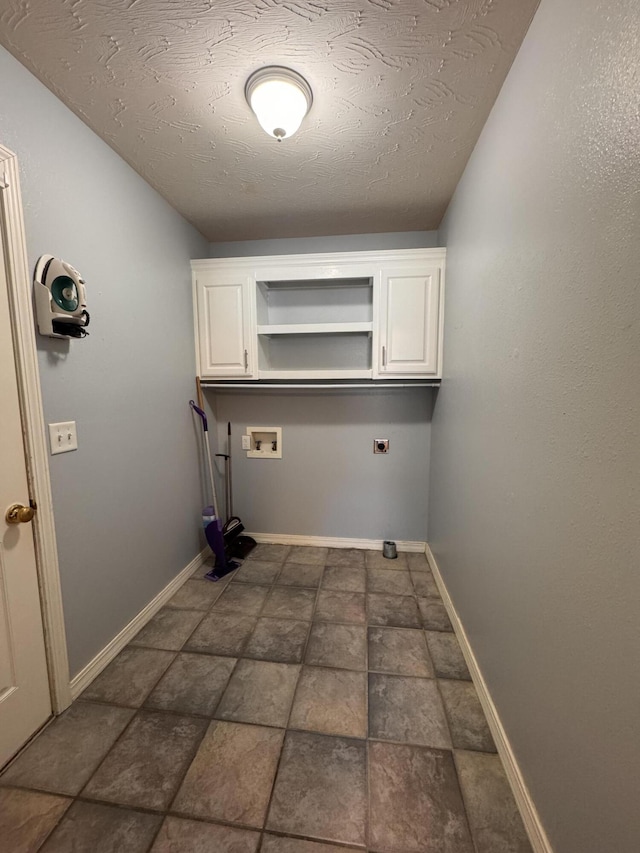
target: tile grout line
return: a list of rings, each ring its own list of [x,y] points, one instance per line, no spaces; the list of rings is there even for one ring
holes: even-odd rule
[[[58,718],[52,714],[45,722],[28,740],[25,744],[23,744],[16,754],[11,757],[7,763],[0,768],[0,786],[2,786],[2,777],[18,760],[21,756],[29,750],[32,745],[55,721]]]
[[[35,851],[35,853],[41,850],[64,819],[76,800],[76,797],[69,795],[58,794],[47,791],[43,791],[38,789],[15,786],[1,786],[6,790],[17,790],[40,795],[46,795],[69,799],[70,801],[67,807],[52,826]]]
[[[200,618],[188,635],[182,642],[177,649],[173,648],[164,648],[156,646],[149,646],[135,642],[137,635],[135,635],[129,643],[124,648],[132,647],[133,648],[148,648],[171,652],[180,653],[186,644],[204,620],[210,611],[206,611],[182,608],[173,608],[166,605],[162,610],[166,608],[178,613],[190,612],[199,614]],[[145,624],[139,633],[141,633],[147,627]]]
[[[357,853],[367,853],[366,846],[353,844],[346,842],[331,840],[333,841],[319,840],[317,837],[303,834],[286,833],[279,830],[264,830],[262,834],[279,838],[310,842],[323,847],[328,846],[337,847],[341,850],[348,851],[357,851]]]
[[[93,798],[89,795],[83,795],[83,793],[122,739],[133,723],[141,714],[141,712],[161,714],[183,718],[189,717],[200,722],[205,718],[199,717],[195,717],[194,715],[165,712],[161,710],[147,709],[140,707],[135,712],[131,719],[121,734],[116,740],[106,754],[98,766],[84,785],[79,793],[77,797],[88,801],[92,801],[108,805],[119,805],[121,808],[140,809],[156,814],[165,814],[168,808],[160,809],[153,809],[148,807],[134,806],[130,804],[122,803],[97,798]],[[177,784],[176,793],[180,786],[206,733],[208,726],[204,726],[202,735],[195,741],[196,745],[188,764],[183,774]],[[171,803],[175,795],[174,793],[170,802]]]
[[[255,616],[256,625],[244,640],[241,648],[236,658],[236,662],[223,690],[221,692],[212,715],[212,722],[214,719],[220,722],[226,722],[215,716],[218,710],[231,681],[238,668],[239,664],[241,660],[253,660],[242,656],[250,640],[258,626],[258,622],[261,617],[260,615],[266,605],[272,590],[275,586],[277,578],[280,576],[284,563],[282,563],[280,569],[276,574],[269,588],[270,591],[265,598]]]
[[[153,835],[144,853],[150,853],[165,823],[167,818],[166,811],[161,817],[161,819],[158,824],[158,827],[156,831]]]
[[[261,850],[273,800],[276,785],[280,769],[288,733],[292,731],[299,731],[290,727],[291,718],[297,695],[304,667],[307,666],[306,661],[306,657],[309,643],[314,624],[317,624],[314,618],[316,613],[322,585],[322,578],[321,577],[315,590],[315,595],[314,604],[309,622],[309,627],[302,654],[300,666],[288,713],[287,720],[284,730],[282,742],[274,775],[269,799],[266,810],[259,846]],[[327,565],[326,560],[322,567],[322,576],[326,570]],[[365,761],[366,759],[366,744],[365,746]],[[365,823],[365,834],[366,832],[366,821]]]
[[[321,579],[317,588],[313,606],[309,622],[309,626],[304,646],[302,650],[301,660],[295,687],[293,691],[283,735],[270,793],[265,811],[261,836],[259,844],[261,850],[267,824],[269,817],[276,785],[280,769],[291,718],[299,685],[303,670],[308,645],[313,625],[313,618],[315,614],[320,591]]]
[[[204,740],[209,732],[214,721],[219,722],[224,722],[216,719],[215,715],[218,710],[231,681],[238,668],[239,663],[243,659],[242,654],[248,643],[250,637],[257,626],[258,620],[263,609],[270,595],[270,591],[265,597],[259,609],[255,615],[255,621],[256,625],[251,632],[247,635],[242,643],[238,653],[235,657],[236,661],[216,704],[209,721],[185,771],[176,787],[175,791],[167,809],[167,813],[171,812],[177,798],[188,773]],[[214,612],[215,605],[233,583],[233,578],[226,585],[221,593],[212,604],[208,613]],[[283,563],[279,572],[275,575],[270,587],[272,590],[275,585],[276,580],[279,576],[282,569]],[[244,561],[239,567],[240,571],[244,565]]]
[[[38,845],[36,852],[42,850],[44,846],[50,838],[60,825],[76,801],[75,797],[71,801],[68,806],[63,812],[42,841],[40,845]]]
[[[162,827],[163,822],[170,813],[179,814],[171,812],[172,806],[205,736],[211,724],[215,719],[215,714],[233,676],[240,660],[255,660],[251,658],[244,658],[244,652],[249,640],[255,631],[255,627],[244,640],[240,651],[236,656],[198,651],[193,651],[188,653],[205,655],[212,657],[236,657],[236,662],[226,681],[220,693],[220,697],[212,714],[208,715],[191,712],[182,712],[169,709],[160,709],[149,708],[145,703],[181,653],[185,653],[184,648],[190,639],[208,615],[215,611],[215,606],[233,582],[239,586],[242,582],[232,578],[224,587],[220,593],[204,611],[196,611],[202,613],[201,618],[188,636],[183,642],[179,649],[159,649],[155,646],[132,646],[128,644],[132,648],[149,648],[155,650],[173,652],[172,660],[159,676],[147,693],[140,706],[133,707],[103,700],[78,697],[80,701],[122,708],[128,710],[132,710],[133,714],[123,730],[113,743],[103,758],[98,764],[78,794],[71,797],[71,802],[68,807],[44,840],[43,845],[55,830],[76,801],[85,802],[95,802],[109,807],[127,810],[146,812],[161,817],[158,829],[148,847],[153,845]],[[107,758],[113,751],[124,736],[140,713],[150,710],[162,714],[189,717],[200,720],[209,720],[209,725],[204,727],[203,734],[197,739],[187,766],[177,783],[175,792],[169,806],[161,810],[145,809],[144,807],[127,805],[83,796],[83,792],[100,769]],[[321,624],[348,625],[354,627],[361,623],[326,621],[315,621],[316,614],[321,591],[326,589],[323,585],[323,576],[329,565],[326,561],[322,566],[322,574],[316,587],[306,587],[293,584],[278,584],[287,563],[288,555],[280,565],[279,569],[269,584],[254,583],[253,586],[268,586],[269,591],[256,614],[251,614],[255,619],[256,623],[260,618],[274,588],[303,589],[314,590],[315,594],[311,616],[308,622],[308,627],[292,699],[289,708],[286,724],[284,728],[282,742],[268,804],[267,805],[262,829],[254,827],[245,827],[260,834],[258,850],[262,848],[263,841],[267,831],[265,826],[269,813],[282,758],[285,740],[288,732],[304,732],[322,736],[337,737],[348,737],[354,740],[363,740],[367,746],[369,742],[397,743],[401,745],[411,745],[427,749],[437,749],[423,744],[410,744],[406,741],[393,741],[371,738],[369,734],[369,704],[368,687],[369,661],[369,629],[374,628],[391,628],[397,630],[417,630],[407,626],[396,626],[392,625],[374,626],[369,626],[369,572],[365,562],[365,591],[364,595],[365,609],[365,659],[366,667],[364,671],[367,676],[365,683],[365,695],[367,718],[367,732],[364,738],[359,738],[348,735],[339,734],[331,735],[331,733],[295,729],[290,727],[291,717],[300,680],[304,666],[308,666],[306,659],[310,640],[314,625]],[[365,820],[365,847],[369,842],[370,805],[370,772],[368,750],[368,745],[365,749],[365,767],[366,789]],[[469,828],[469,835],[475,847],[475,840],[470,830],[467,812],[457,771],[457,767],[454,762],[457,783],[464,808],[466,821]],[[420,620],[423,624],[420,630],[430,660],[435,673],[427,641],[425,632],[437,630],[424,626],[424,617],[420,614]],[[200,817],[196,817],[197,820],[235,827],[243,826],[236,824],[217,821]],[[342,671],[355,672],[362,671],[340,667],[324,665],[319,665],[319,668]],[[308,836],[297,836],[276,832],[274,834],[289,838],[300,837],[315,841],[319,839]],[[411,597],[416,600],[421,597],[417,592],[412,574],[409,573],[414,591]],[[44,792],[38,789],[21,789],[25,790],[32,790],[38,793],[50,793],[55,796],[66,797],[70,796],[53,792]],[[409,678],[426,678],[438,681],[443,680],[436,675],[432,678],[421,676],[403,676]],[[333,842],[346,849],[362,849],[362,847],[347,846],[342,842]],[[292,617],[271,617],[275,619],[284,619],[288,621],[303,621]],[[193,610],[190,608],[171,608],[170,601],[164,606],[176,610]],[[450,736],[451,734],[450,725],[445,706],[445,716]],[[444,707],[439,683],[437,686],[438,694]],[[402,677],[402,673],[384,673],[388,675]],[[220,613],[237,612],[244,613],[244,611],[227,611],[221,610]],[[450,751],[453,757],[453,738],[451,750],[439,750],[442,751]],[[437,596],[421,596],[437,600]],[[345,592],[345,590],[327,590],[337,592]],[[406,597],[406,594],[401,594],[394,597]],[[339,566],[338,568],[351,568],[348,566]],[[242,723],[246,725],[260,725],[249,723]],[[269,726],[269,728],[283,728],[276,726]],[[318,564],[298,564],[302,565],[320,565]],[[458,682],[461,679],[449,679]],[[483,750],[474,750],[483,754]],[[449,634],[452,632],[436,631]],[[393,596],[394,592],[385,594]],[[294,560],[290,562],[295,566]]]
[[[77,697],[75,701],[93,702],[97,704],[102,704],[137,710],[141,709],[149,695],[154,691],[166,673],[174,663],[180,653],[179,651],[154,649],[157,651],[165,651],[173,655],[171,660],[167,666],[162,672],[158,678],[147,692],[140,705],[127,705],[88,697],[83,699],[84,695],[100,677],[102,673]],[[108,668],[112,665],[129,646],[127,645],[122,650],[103,672],[106,672]],[[146,647],[138,647],[132,646],[132,650],[140,649],[147,650]]]
[[[269,587],[269,591],[261,605],[255,617],[256,624],[252,631],[248,634],[243,643],[237,658],[236,663],[224,690],[221,693],[213,715],[214,717],[223,699],[232,677],[238,667],[239,662],[243,659],[242,654],[246,648],[250,638],[256,630],[260,617],[266,605],[267,601],[271,598],[272,592],[277,587],[277,581],[283,572],[289,552],[288,548],[285,558],[281,563],[279,571],[275,574]],[[259,850],[262,846],[265,825],[267,821],[277,777],[283,752],[285,739],[287,730],[285,725],[283,734],[270,793],[264,814],[261,828],[259,829],[260,835],[258,843]],[[287,724],[290,717],[296,690],[302,669],[302,664],[300,666],[294,690],[287,720]],[[184,781],[184,776],[173,799],[171,805],[174,804],[181,786]],[[310,626],[307,633],[307,642],[310,630]],[[302,660],[304,660],[304,651],[303,649]],[[230,586],[233,581],[228,585]],[[194,759],[192,760],[190,767]]]
[[[143,708],[144,702],[151,694],[163,676],[161,676],[157,681],[152,689],[148,692],[142,705],[136,709],[128,723],[94,770],[87,781],[82,787],[76,798],[82,795],[82,794],[108,758],[113,752],[133,723],[140,715]],[[206,725],[200,738],[196,739],[196,747],[184,772],[177,784],[175,792],[170,802],[172,803],[182,783],[208,729]],[[175,653],[171,666],[193,634],[207,615],[210,609],[202,612],[202,616],[189,635],[183,642],[179,649],[175,650],[167,650],[176,652]],[[176,714],[174,715],[185,717],[190,715],[184,714],[180,715]],[[162,812],[166,815],[167,808]],[[164,713],[161,711],[156,711],[156,713]],[[97,802],[105,802],[100,800]]]
[[[176,784],[175,789],[164,811],[165,816],[170,812],[173,806],[181,788],[190,769],[211,726],[211,720],[203,729],[203,732],[200,738],[197,739],[195,746],[192,750],[191,756],[185,768],[184,772],[180,777]]]

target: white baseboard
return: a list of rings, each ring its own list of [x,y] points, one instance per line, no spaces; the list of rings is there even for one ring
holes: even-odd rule
[[[71,696],[75,700],[106,667],[137,633],[193,574],[199,566],[203,565],[210,553],[208,548],[200,553],[150,602],[70,681]]]
[[[446,609],[460,645],[499,754],[531,844],[535,853],[553,853],[536,808],[522,775],[515,756],[465,631],[447,589],[432,551],[427,543],[424,550]]]
[[[259,543],[338,548],[347,548],[371,550],[382,550],[383,540],[309,536],[290,534],[252,533],[245,534],[255,539]],[[425,543],[420,541],[396,541],[397,550],[401,552],[424,553],[425,549]]]

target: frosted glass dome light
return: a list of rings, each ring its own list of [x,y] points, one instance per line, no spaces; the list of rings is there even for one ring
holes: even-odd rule
[[[298,129],[311,106],[313,98],[310,86],[303,77],[290,69],[276,66],[271,66],[256,71],[248,79],[245,90],[246,99],[262,127],[267,133],[280,141],[293,135]]]

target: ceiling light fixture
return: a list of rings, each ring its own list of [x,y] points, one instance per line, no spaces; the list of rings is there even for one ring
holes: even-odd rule
[[[313,99],[311,88],[305,79],[293,70],[283,67],[271,66],[260,69],[252,74],[247,81],[245,89],[245,97],[263,129],[270,135],[281,141],[283,138],[292,136],[298,129],[311,106]]]

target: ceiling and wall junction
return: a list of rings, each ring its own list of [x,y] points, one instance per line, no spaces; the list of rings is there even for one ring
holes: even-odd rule
[[[34,4],[8,0],[0,16],[0,42],[10,51],[210,240],[221,241],[352,233],[425,230],[437,227],[534,13],[538,0],[363,0],[218,0],[73,0],[39,0]],[[280,144],[265,136],[243,97],[246,78],[255,70],[270,63],[288,66],[303,74],[314,91],[314,104],[297,136]],[[42,127],[56,145],[55,128]]]

